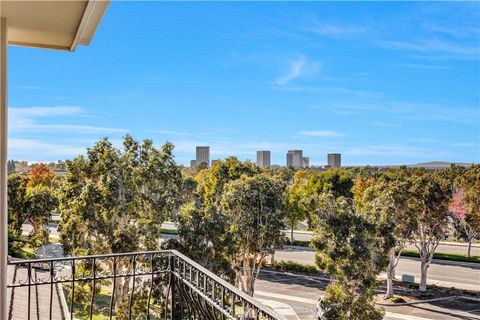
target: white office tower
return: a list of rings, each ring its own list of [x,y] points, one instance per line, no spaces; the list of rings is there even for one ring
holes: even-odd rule
[[[289,150],[287,154],[287,167],[291,166],[292,167],[295,169],[299,169],[302,167],[303,151],[301,150]]]
[[[332,153],[327,155],[328,165],[329,166],[333,168],[340,168],[341,166],[341,154],[337,153]]]
[[[196,149],[196,166],[198,167],[202,166],[209,167],[210,163],[210,151],[209,146],[197,146]]]
[[[271,152],[269,151],[257,151],[257,155],[256,162],[258,166],[263,168],[266,167],[270,167],[271,163]]]

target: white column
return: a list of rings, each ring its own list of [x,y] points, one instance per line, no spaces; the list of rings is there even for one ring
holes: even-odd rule
[[[8,221],[7,192],[7,104],[7,27],[6,18],[0,18],[0,319],[7,319],[8,312],[7,299],[7,269],[8,239],[7,225]]]

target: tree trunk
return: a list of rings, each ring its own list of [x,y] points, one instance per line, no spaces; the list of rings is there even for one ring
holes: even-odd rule
[[[394,292],[393,283],[394,278],[395,280],[395,272],[396,266],[395,251],[393,247],[392,249],[389,253],[389,264],[387,268],[387,286],[386,293],[384,297],[386,299],[387,299],[393,296]]]
[[[273,253],[271,255],[271,262],[270,260],[271,266],[274,266],[275,262],[275,251],[273,251]]]
[[[293,245],[294,237],[294,222],[292,222],[291,225],[291,233],[290,240],[292,245]]]
[[[119,308],[122,304],[123,300],[128,293],[130,284],[130,279],[128,278],[123,278],[119,277],[114,279],[115,283],[115,287],[114,298],[115,304],[114,309],[115,309]],[[119,274],[123,271],[126,271],[125,268],[129,268],[121,265],[117,265],[117,274]]]
[[[426,292],[427,288],[427,273],[429,265],[429,264],[426,260],[425,262],[425,258],[421,256],[421,277],[420,282],[419,291],[424,292]]]
[[[473,238],[474,237],[470,237],[468,243],[468,249],[467,256],[470,257],[471,257],[471,249]]]

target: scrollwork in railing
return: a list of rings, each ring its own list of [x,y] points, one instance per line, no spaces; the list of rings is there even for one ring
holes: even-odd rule
[[[19,290],[23,287],[28,288],[28,304],[23,319],[38,318],[35,313],[40,307],[47,308],[51,319],[56,318],[54,312],[54,284],[62,284],[68,309],[63,312],[70,315],[70,319],[77,318],[91,319],[102,314],[106,319],[122,318],[133,319],[213,319],[282,319],[278,315],[235,287],[175,250],[162,251],[71,257],[11,262],[9,266],[21,271],[17,272],[15,282],[8,285],[9,290]],[[40,306],[30,293],[33,287],[39,293],[41,287],[45,288],[45,293],[51,298],[48,305]],[[14,296],[20,296],[18,291]]]

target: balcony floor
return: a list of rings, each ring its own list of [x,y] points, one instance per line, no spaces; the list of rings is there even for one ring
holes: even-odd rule
[[[46,284],[47,285],[39,285],[31,287],[30,319],[49,319],[50,285]],[[8,303],[10,307],[9,314],[9,320],[23,320],[28,319],[28,287],[8,288]],[[60,298],[58,294],[56,285],[53,286],[52,307],[52,319],[57,320],[61,320],[65,319],[61,305]],[[8,265],[8,283],[12,283],[27,280],[27,269],[23,268],[18,268],[15,274],[15,266],[11,265]],[[41,278],[48,278],[49,276],[48,272],[34,271],[34,277]],[[15,303],[11,303],[13,297]]]

